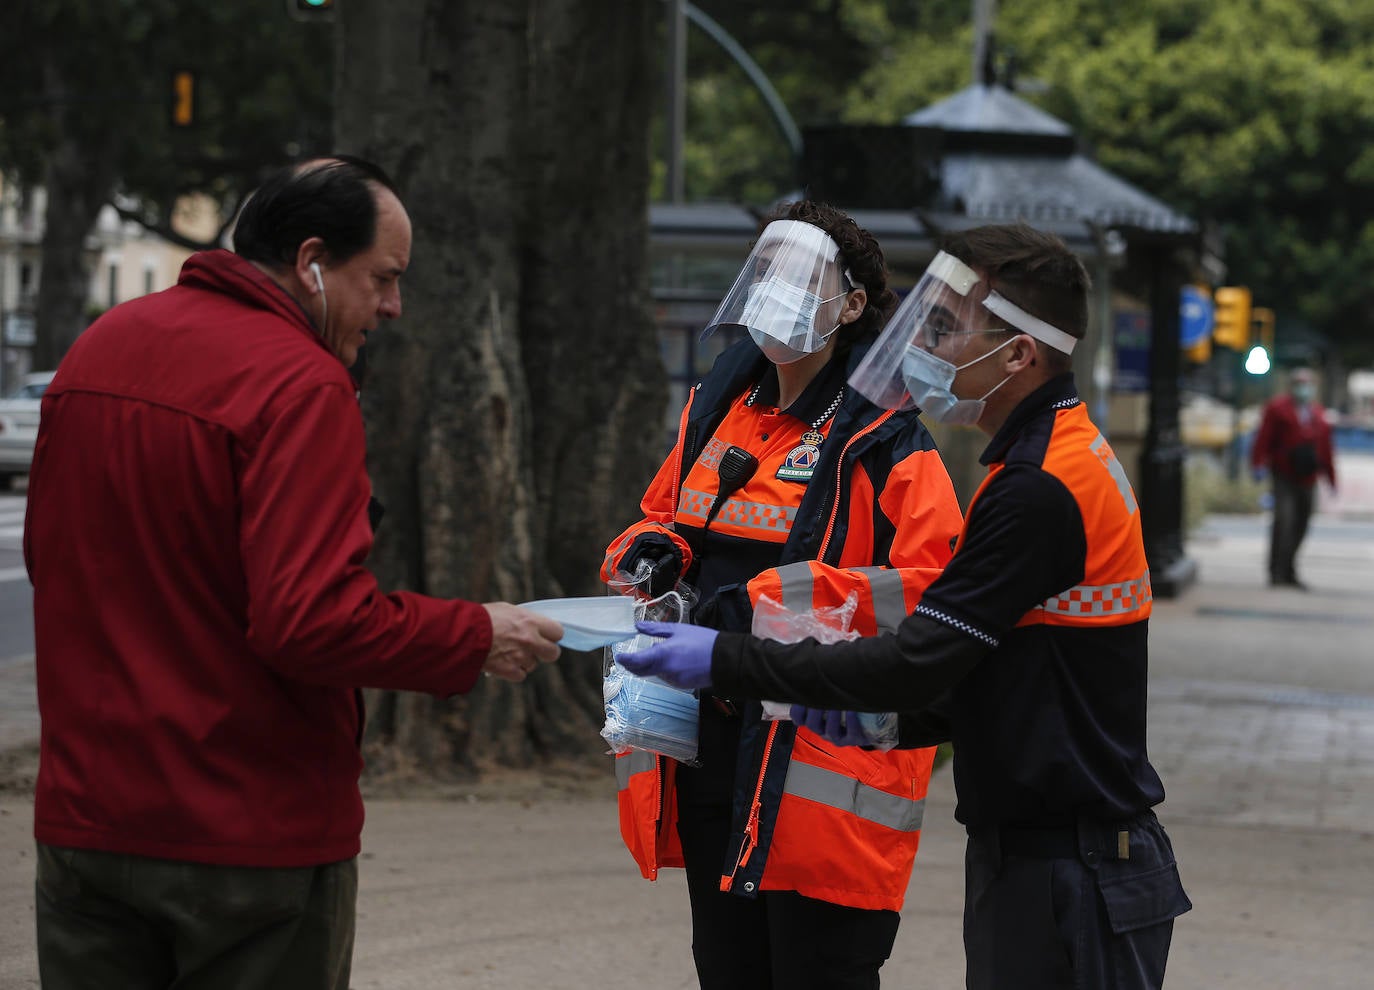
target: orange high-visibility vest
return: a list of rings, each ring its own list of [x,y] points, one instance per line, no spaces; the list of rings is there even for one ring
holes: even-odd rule
[[[677,543],[690,565],[692,548],[682,532],[700,526],[719,489],[715,466],[730,443],[745,447],[760,459],[754,477],[718,509],[710,530],[736,537],[785,544],[782,563],[747,582],[751,604],[764,594],[797,611],[842,604],[852,591],[860,600],[852,627],[865,636],[896,627],[947,562],[962,521],[951,483],[927,432],[913,413],[890,413],[858,400],[820,428],[748,406],[751,382],[731,379],[734,390],[697,387],[682,414],[678,442],[640,502],[645,516],[609,545],[602,578],[610,578],[637,535],[648,530],[666,533]],[[835,746],[806,729],[774,721],[745,727],[741,747],[752,732],[763,734],[757,777],[735,782],[748,796],[746,820],[735,824],[745,838],[722,867],[722,888],[749,896],[765,890],[789,890],[835,903],[867,909],[900,909],[916,853],[934,749],[877,751]],[[676,827],[672,760],[635,751],[616,757],[621,833],[645,878],[655,879],[659,868],[683,865]],[[806,432],[822,433],[822,448],[840,455],[814,460],[806,448]],[[798,485],[794,471],[814,467],[810,481]],[[801,510],[809,504],[825,509],[814,519]],[[689,440],[705,421],[710,427],[693,445]]]

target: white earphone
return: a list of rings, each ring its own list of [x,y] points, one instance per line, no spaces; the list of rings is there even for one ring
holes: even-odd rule
[[[324,289],[320,265],[316,262],[311,262],[309,265],[310,270],[313,272],[318,289],[323,294]]]

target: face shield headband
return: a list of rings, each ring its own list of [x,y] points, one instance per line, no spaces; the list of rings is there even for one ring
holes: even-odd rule
[[[849,380],[852,387],[881,407],[902,410],[919,406],[936,419],[938,410],[946,410],[960,421],[976,422],[963,418],[975,411],[952,412],[955,403],[983,400],[959,400],[950,389],[955,374],[968,365],[956,365],[932,354],[947,337],[1007,332],[1006,327],[987,328],[987,313],[994,314],[1014,328],[1068,354],[1076,343],[1074,337],[1028,313],[993,291],[977,302],[975,288],[982,279],[973,269],[945,251],[937,254]]]

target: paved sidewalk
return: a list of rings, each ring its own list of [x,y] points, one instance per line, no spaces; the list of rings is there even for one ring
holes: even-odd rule
[[[1174,838],[1183,876],[1196,908],[1177,922],[1168,986],[1217,990],[1342,990],[1374,986],[1374,732],[1374,525],[1366,514],[1320,516],[1300,563],[1313,592],[1268,589],[1261,581],[1265,533],[1260,518],[1211,519],[1189,546],[1201,580],[1178,600],[1157,602],[1152,626],[1151,754],[1169,794],[1159,813]],[[654,886],[640,880],[618,841],[609,773],[602,798],[548,798],[531,785],[527,800],[371,801],[365,833],[354,988],[412,988],[693,988],[683,877],[671,870]],[[962,987],[962,846],[947,769],[933,781],[922,845],[894,955],[884,970],[884,986],[896,988]],[[0,989],[37,986],[32,940],[31,803],[13,796],[0,799]]]

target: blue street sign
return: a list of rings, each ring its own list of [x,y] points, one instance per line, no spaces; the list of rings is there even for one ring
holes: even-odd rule
[[[1213,329],[1214,317],[1212,299],[1196,286],[1184,285],[1180,291],[1180,346],[1184,348],[1195,346],[1210,336]]]

